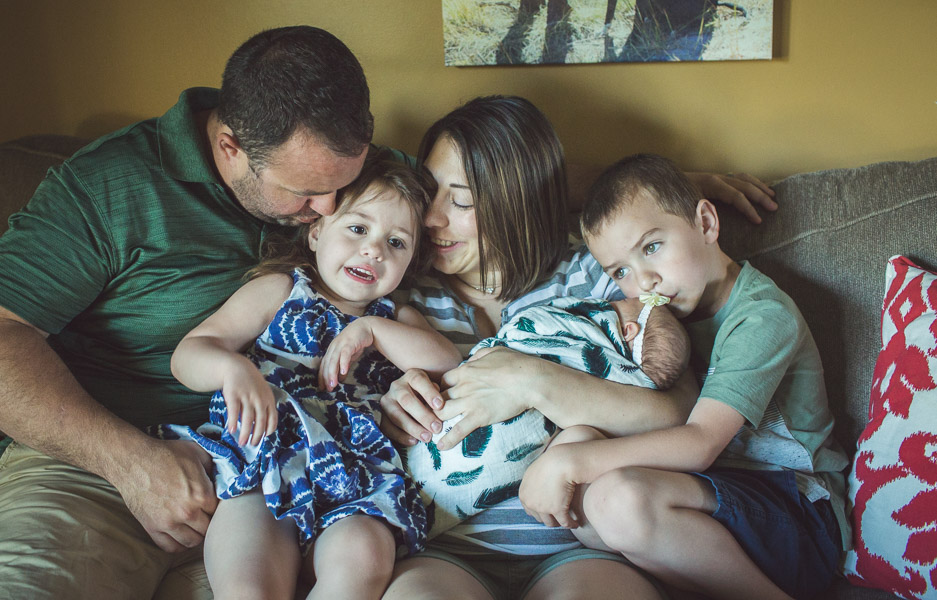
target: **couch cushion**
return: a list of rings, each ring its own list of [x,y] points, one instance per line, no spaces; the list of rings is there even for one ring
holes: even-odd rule
[[[894,257],[888,265],[881,325],[881,349],[874,372],[869,410],[869,423],[859,440],[858,450],[849,480],[850,498],[853,504],[854,550],[848,553],[844,571],[854,583],[890,590],[906,598],[937,598],[937,275],[922,270],[903,257]]]
[[[886,162],[853,169],[839,169],[792,176],[773,185],[780,208],[759,226],[751,226],[734,210],[720,210],[722,223],[720,241],[724,250],[736,259],[747,259],[775,280],[796,301],[811,328],[823,358],[829,396],[837,422],[836,437],[850,453],[865,423],[872,372],[880,345],[878,321],[882,304],[881,279],[882,267],[890,256],[902,254],[929,269],[937,265],[937,158],[915,162]]]
[[[9,216],[21,208],[29,199],[44,176],[49,167],[61,163],[89,141],[71,136],[55,135],[36,135],[5,142],[0,145],[0,235],[7,229]]]

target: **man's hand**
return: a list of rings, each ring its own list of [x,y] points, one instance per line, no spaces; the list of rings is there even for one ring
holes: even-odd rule
[[[136,460],[129,461],[129,470],[124,477],[112,481],[132,513],[159,547],[168,552],[178,552],[197,546],[203,542],[211,516],[214,512],[218,501],[209,474],[212,468],[211,457],[192,441],[165,441],[150,439],[146,445],[146,451]]]
[[[716,200],[734,207],[753,223],[759,224],[763,221],[756,208],[757,207],[770,211],[775,211],[779,207],[774,200],[775,192],[759,179],[745,173],[721,175],[710,173],[694,173],[688,172],[687,176],[699,189],[704,198],[711,200]]]
[[[571,450],[572,444],[560,444],[549,448],[528,467],[523,477],[519,492],[519,498],[527,514],[549,527],[560,526],[566,528],[579,528],[578,517],[569,510],[577,485],[572,476],[573,468],[572,459],[575,453]]]

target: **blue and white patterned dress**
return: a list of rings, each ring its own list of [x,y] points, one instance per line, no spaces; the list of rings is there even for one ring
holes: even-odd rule
[[[267,436],[258,446],[238,446],[237,437],[223,429],[228,415],[221,391],[215,393],[210,404],[210,421],[196,429],[175,425],[160,426],[155,434],[166,439],[182,438],[196,441],[214,457],[216,493],[221,500],[235,497],[259,486],[271,511],[279,519],[290,517],[297,522],[303,554],[307,553],[319,532],[344,517],[362,513],[384,521],[394,534],[399,554],[412,553],[424,548],[427,526],[426,513],[417,488],[403,470],[398,452],[377,426],[379,399],[401,372],[375,349],[366,352],[334,391],[328,392],[318,390],[318,367],[328,345],[342,329],[357,317],[346,315],[317,292],[306,275],[298,269],[293,272],[293,289],[268,327],[246,353],[272,387],[277,404],[278,422],[276,432]],[[388,298],[379,298],[368,306],[364,314],[393,319],[396,305]]]

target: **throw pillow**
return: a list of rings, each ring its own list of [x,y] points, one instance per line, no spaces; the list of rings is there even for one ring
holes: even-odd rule
[[[854,547],[846,556],[845,573],[852,584],[885,589],[904,598],[937,599],[937,313],[937,276],[920,268],[905,257],[897,256],[888,261],[882,317],[882,347],[874,370],[867,426],[858,441],[858,448],[849,479],[849,495],[852,505]]]

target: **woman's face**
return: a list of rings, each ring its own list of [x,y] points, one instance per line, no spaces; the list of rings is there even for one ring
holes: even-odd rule
[[[474,201],[469,188],[461,155],[452,141],[446,136],[442,136],[435,143],[425,161],[425,165],[438,183],[438,190],[424,219],[430,242],[435,252],[433,267],[443,274],[461,276],[468,281],[476,281],[480,276],[480,255]]]

